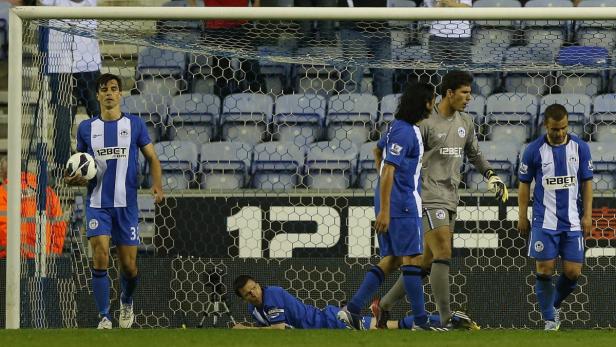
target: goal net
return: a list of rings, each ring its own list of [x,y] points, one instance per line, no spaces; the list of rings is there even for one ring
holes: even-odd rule
[[[262,9],[261,19],[212,19],[207,9],[143,8],[131,19],[104,19],[91,14],[70,18],[28,17],[22,9],[22,38],[20,82],[22,124],[10,123],[10,131],[21,128],[21,212],[19,320],[20,327],[94,327],[98,319],[91,291],[91,250],[85,235],[85,190],[64,186],[60,172],[74,148],[77,123],[98,113],[93,81],[100,72],[119,75],[123,83],[122,111],[140,116],[145,122],[163,168],[164,204],[154,205],[150,192],[151,182],[146,161],[140,157],[139,176],[140,245],[138,259],[140,282],[135,297],[136,327],[226,327],[232,321],[250,320],[246,307],[234,294],[231,283],[239,274],[251,274],[264,285],[279,285],[309,304],[342,306],[358,286],[369,266],[378,260],[378,244],[372,226],[374,220],[373,197],[378,178],[371,151],[393,117],[401,93],[408,81],[424,80],[438,86],[446,71],[463,70],[473,74],[473,96],[465,111],[474,119],[480,149],[510,189],[510,200],[502,206],[486,190],[486,182],[470,163],[461,167],[460,191],[450,276],[452,309],[466,309],[481,326],[515,328],[543,326],[534,291],[534,262],[527,257],[528,240],[516,231],[519,156],[530,141],[543,133],[543,110],[553,103],[562,103],[569,112],[570,131],[590,142],[594,163],[593,233],[586,241],[586,261],[579,287],[563,305],[563,324],[573,328],[613,327],[615,253],[616,123],[615,70],[616,16],[606,20],[609,9],[581,9],[561,17],[541,17],[509,8],[494,9],[491,15],[469,19],[465,10],[436,19],[440,10],[398,8],[375,12],[376,19],[361,9],[328,9],[330,16],[307,20],[301,14],[314,9],[290,9],[286,18],[274,9]],[[120,309],[117,253],[112,247],[110,267],[112,316],[117,319]],[[496,2],[480,0],[474,6],[521,6],[516,0]],[[408,313],[408,303],[397,304],[391,316],[399,318]],[[429,283],[425,284],[428,311],[436,311]],[[0,259],[0,289],[4,293],[6,262]],[[0,300],[0,326],[6,326],[4,295]],[[393,7],[415,7],[414,1],[391,1]],[[378,294],[382,296],[399,274],[392,274]],[[343,20],[345,14],[364,13],[363,20]],[[136,9],[113,8],[123,18]]]

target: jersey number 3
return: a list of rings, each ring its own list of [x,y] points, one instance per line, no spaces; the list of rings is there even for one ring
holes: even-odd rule
[[[131,236],[130,238],[131,240],[135,240],[139,238],[139,234],[138,229],[137,227],[132,227],[130,228],[131,232]]]

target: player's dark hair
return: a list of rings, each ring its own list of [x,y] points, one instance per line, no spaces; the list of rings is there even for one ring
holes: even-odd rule
[[[100,90],[101,86],[105,86],[108,82],[112,80],[116,80],[120,91],[122,91],[122,82],[120,78],[116,75],[108,73],[106,73],[99,76],[96,81],[97,91]]]
[[[241,294],[240,294],[239,290],[245,286],[247,282],[251,280],[255,282],[257,282],[252,276],[246,275],[241,275],[237,277],[236,277],[233,283],[233,288],[236,295],[241,298]]]
[[[426,104],[431,102],[434,98],[434,87],[428,83],[420,82],[412,82],[407,84],[406,88],[400,98],[395,114],[395,118],[399,120],[403,120],[409,123],[414,124],[428,117],[431,111],[426,108]]]
[[[566,109],[563,105],[559,104],[552,104],[545,109],[544,114],[544,123],[547,123],[548,118],[558,122],[567,117],[568,117],[568,113]]]
[[[442,96],[446,96],[448,90],[454,91],[462,87],[467,86],[471,86],[473,81],[472,75],[466,72],[454,70],[449,72],[442,78],[440,86],[440,93]]]

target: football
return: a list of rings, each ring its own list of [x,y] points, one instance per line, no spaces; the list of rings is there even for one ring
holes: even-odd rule
[[[72,177],[76,175],[79,175],[83,177],[87,180],[89,180],[95,177],[97,172],[96,164],[94,158],[90,154],[86,153],[74,153],[69,159],[66,165],[67,172],[69,177]]]

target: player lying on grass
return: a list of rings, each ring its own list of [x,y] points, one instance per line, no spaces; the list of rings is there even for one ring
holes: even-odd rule
[[[246,275],[241,275],[234,280],[234,291],[241,299],[247,303],[249,312],[255,321],[254,325],[237,324],[232,328],[239,329],[252,329],[256,328],[269,329],[284,329],[288,328],[305,329],[346,329],[347,327],[344,323],[337,319],[337,314],[341,308],[329,305],[322,309],[304,303],[281,287],[275,286],[262,287],[253,277]],[[402,319],[387,322],[387,329],[412,329],[414,316],[407,316]],[[363,319],[365,329],[376,329],[376,320],[368,316]],[[435,324],[440,323],[439,315],[430,315],[428,319]],[[462,321],[468,318],[454,314],[454,318]]]

